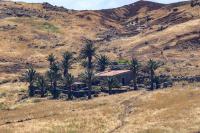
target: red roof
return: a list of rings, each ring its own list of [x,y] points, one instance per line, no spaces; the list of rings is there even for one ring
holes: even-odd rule
[[[131,71],[129,70],[109,70],[111,71],[107,71],[101,72],[96,74],[95,76],[100,77],[109,77],[118,75],[123,74]]]

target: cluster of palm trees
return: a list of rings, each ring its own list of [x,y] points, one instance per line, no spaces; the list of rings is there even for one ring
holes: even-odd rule
[[[53,98],[56,99],[59,97],[60,92],[58,88],[58,84],[64,88],[65,91],[66,89],[68,93],[68,99],[72,100],[72,86],[75,81],[74,77],[69,71],[72,67],[73,64],[77,62],[77,61],[82,62],[82,65],[85,69],[84,73],[81,74],[81,78],[83,79],[87,86],[88,92],[88,99],[92,99],[91,93],[92,89],[92,85],[94,78],[95,72],[102,72],[106,70],[110,63],[109,59],[107,56],[103,55],[97,55],[96,52],[96,48],[93,43],[92,41],[87,41],[86,45],[81,49],[80,54],[78,58],[75,58],[73,53],[69,52],[65,52],[63,53],[61,62],[58,62],[55,56],[56,55],[50,54],[47,59],[49,63],[49,68],[45,75],[42,75],[36,72],[36,70],[31,66],[29,67],[24,76],[26,80],[29,84],[29,97],[33,97],[36,89],[39,89],[41,96],[42,97],[43,97],[49,92],[51,93]],[[133,58],[129,63],[130,69],[132,71],[133,75],[133,82],[134,90],[138,90],[137,83],[138,72],[140,71],[141,65],[137,59]],[[155,76],[155,71],[160,65],[160,63],[152,60],[148,61],[147,66],[149,71],[151,84],[151,90],[155,89],[154,88]],[[111,89],[115,86],[117,81],[113,78],[107,78],[105,82],[109,90],[111,93]]]
[[[154,90],[154,83],[156,83],[156,77],[155,73],[156,69],[157,69],[163,64],[157,61],[155,61],[151,59],[147,62],[147,69],[149,74],[150,82],[150,90]],[[133,75],[133,84],[134,90],[138,90],[137,81],[138,74],[140,70],[141,66],[141,64],[136,58],[132,58],[132,60],[131,60],[129,65]]]
[[[47,92],[49,91],[52,95],[54,99],[58,98],[59,96],[58,83],[63,85],[62,86],[68,91],[68,98],[72,100],[72,84],[74,83],[75,79],[73,75],[69,73],[69,71],[72,67],[73,64],[77,61],[82,61],[82,65],[85,69],[85,71],[81,76],[86,82],[88,89],[88,99],[91,99],[92,81],[93,83],[94,75],[94,70],[99,71],[104,71],[109,64],[109,60],[107,56],[103,55],[96,56],[96,49],[92,41],[87,41],[86,45],[81,49],[79,58],[75,60],[73,53],[69,52],[64,52],[61,63],[57,61],[55,55],[51,54],[49,55],[47,59],[49,63],[49,69],[46,73],[45,75],[38,74],[35,69],[31,66],[30,65],[24,76],[26,80],[29,84],[29,97],[33,97],[35,93],[35,90],[39,88],[41,96],[42,97],[44,97]]]

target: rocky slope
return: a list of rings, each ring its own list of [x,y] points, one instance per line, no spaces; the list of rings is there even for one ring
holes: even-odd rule
[[[194,69],[198,69],[199,44],[200,18],[200,7],[191,8],[190,2],[183,2],[168,4],[167,5],[148,1],[141,1],[128,5],[119,8],[95,11],[83,11],[69,10],[62,7],[53,6],[47,3],[39,4],[34,4],[18,2],[10,2],[0,1],[0,51],[0,81],[7,79],[12,79],[17,75],[19,75],[28,63],[32,63],[42,72],[47,66],[46,58],[48,54],[55,53],[60,58],[61,53],[66,50],[69,50],[78,55],[80,49],[85,42],[84,39],[90,39],[94,41],[99,53],[106,54],[114,59],[129,59],[132,55],[137,56],[140,60],[144,61],[150,58],[153,58],[165,61],[175,75],[181,70],[186,67],[190,71],[185,71],[181,74],[193,74]],[[76,66],[73,73],[77,73],[76,70]],[[190,62],[190,66],[186,65]]]

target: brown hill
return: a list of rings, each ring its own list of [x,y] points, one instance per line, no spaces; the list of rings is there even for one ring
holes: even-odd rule
[[[173,73],[176,75],[178,70],[177,69],[176,62],[182,69],[189,61],[192,66],[186,67],[193,72],[197,67],[199,65],[197,60],[199,53],[198,46],[192,42],[197,43],[199,38],[200,22],[200,10],[198,7],[192,8],[189,2],[183,2],[168,4],[167,5],[148,1],[139,1],[135,3],[118,8],[96,11],[83,11],[69,10],[62,7],[53,6],[47,3],[39,4],[34,4],[19,2],[9,2],[1,1],[0,4],[0,60],[0,72],[1,82],[6,79],[13,79],[13,76],[19,75],[25,67],[27,63],[32,63],[42,72],[47,66],[46,58],[48,54],[55,53],[60,58],[61,53],[66,50],[72,51],[78,55],[80,48],[84,43],[84,39],[90,39],[94,41],[99,53],[106,54],[114,59],[118,59],[120,58],[127,59],[134,55],[144,61],[149,58],[154,58],[166,61],[168,67],[172,68]],[[181,45],[189,47],[192,46],[192,49],[180,49]],[[76,66],[73,73],[77,73],[76,71],[78,66]],[[180,74],[186,74],[185,72]]]
[[[145,9],[147,13],[148,12],[149,12],[153,10],[156,10],[163,7],[164,6],[166,5],[158,3],[147,1],[139,1],[137,2],[136,2],[132,4],[123,6],[123,7],[116,8],[112,9],[108,9],[100,11],[101,12],[102,12],[104,16],[107,16],[113,19],[119,20],[131,18],[130,17],[136,16],[141,9]],[[97,12],[99,12],[98,10]]]

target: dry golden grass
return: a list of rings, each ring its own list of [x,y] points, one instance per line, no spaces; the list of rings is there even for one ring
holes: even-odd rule
[[[30,132],[43,133],[50,132],[59,133],[63,132],[72,133],[86,132],[90,133],[95,132],[100,133],[104,132],[111,133],[109,132],[132,133],[179,133],[192,133],[200,130],[200,121],[199,117],[200,113],[200,105],[199,101],[200,93],[200,88],[199,84],[187,84],[183,86],[180,84],[172,88],[150,92],[145,91],[131,92],[123,94],[103,97],[96,98],[89,101],[63,101],[39,99],[33,99],[25,100],[24,102],[11,105],[10,110],[0,110],[0,130],[4,132],[28,133]]]

